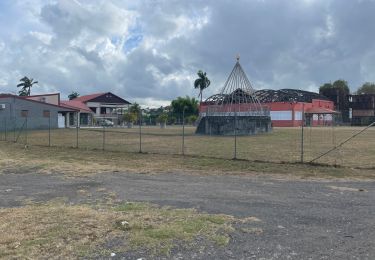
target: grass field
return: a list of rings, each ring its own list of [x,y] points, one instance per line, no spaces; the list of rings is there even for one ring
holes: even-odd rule
[[[33,259],[42,257],[47,259],[109,258],[112,253],[123,252],[140,249],[148,251],[148,255],[168,255],[177,242],[188,248],[196,246],[196,239],[202,239],[217,246],[225,246],[230,240],[229,233],[234,231],[232,224],[237,222],[246,223],[251,228],[251,222],[255,222],[254,218],[236,219],[229,215],[200,213],[193,209],[178,209],[167,207],[160,207],[146,203],[140,203],[102,204],[92,205],[84,204],[74,205],[67,203],[62,199],[43,203],[34,203],[15,208],[0,208],[0,226],[2,233],[0,237],[0,258],[13,259]],[[112,242],[113,246],[107,246]]]
[[[298,162],[301,158],[301,128],[274,128],[272,133],[253,136],[241,136],[237,138],[237,158],[255,161],[278,162]],[[140,142],[139,127],[130,129],[124,128],[80,128],[78,134],[78,147],[84,149],[94,149],[111,151],[140,152]],[[336,150],[316,161],[317,163],[355,167],[364,167],[368,168],[375,167],[375,148],[374,144],[375,136],[375,128],[370,128]],[[304,161],[308,162],[337,145],[362,129],[358,127],[309,127],[304,129]],[[195,127],[185,127],[185,155],[230,159],[234,158],[234,136],[202,136],[194,134]],[[142,127],[141,147],[142,152],[162,154],[182,154],[182,127],[170,127],[163,129],[156,127]],[[51,146],[64,147],[75,147],[77,143],[77,129],[60,129],[51,131],[50,140],[48,131],[28,131],[27,136],[28,145],[39,145],[48,146],[51,139]],[[22,132],[18,139],[19,143],[26,143],[26,133]],[[13,140],[13,133],[7,133],[7,140]],[[3,132],[1,140],[5,138]]]

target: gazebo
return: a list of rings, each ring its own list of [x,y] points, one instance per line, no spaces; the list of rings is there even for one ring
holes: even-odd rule
[[[268,106],[262,105],[254,94],[254,90],[239,62],[239,56],[237,56],[237,60],[235,65],[224,85],[220,93],[212,96],[200,104],[200,113],[199,122],[196,131],[197,134],[212,135],[252,135],[272,131],[270,114]]]

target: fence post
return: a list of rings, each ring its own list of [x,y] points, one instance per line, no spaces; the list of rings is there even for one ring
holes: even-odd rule
[[[185,155],[185,112],[186,106],[184,106],[183,111],[182,120],[183,120],[182,124],[183,122],[182,141],[182,155]]]
[[[142,110],[139,110],[138,116],[139,130],[139,153],[142,153]]]
[[[51,144],[51,113],[49,110],[49,119],[48,117],[49,123],[49,129],[48,127],[49,134],[48,145],[50,148]]]
[[[139,153],[142,153],[142,126],[141,128],[142,122],[142,110],[140,110],[139,113]]]
[[[105,127],[103,124],[102,139],[103,137],[102,144],[102,149],[104,152],[105,148]]]
[[[305,122],[304,107],[304,102],[302,105],[302,120],[301,137],[301,155],[300,160],[302,164],[304,161],[304,126]]]
[[[235,114],[234,129],[234,158],[232,159],[237,159],[237,113],[235,110]]]
[[[25,146],[27,146],[28,142],[28,114],[26,115],[25,124]]]
[[[5,141],[7,141],[7,119],[5,116],[4,121],[5,119],[5,125],[4,123],[5,127],[5,131],[4,136],[5,134],[4,138],[5,136]]]
[[[79,113],[77,113],[77,117],[76,128],[76,147],[78,150],[79,146],[79,120],[78,122],[79,118]]]
[[[13,123],[13,135],[14,139],[13,137],[13,142],[16,143],[16,126],[17,122],[16,124],[16,118],[14,114]]]

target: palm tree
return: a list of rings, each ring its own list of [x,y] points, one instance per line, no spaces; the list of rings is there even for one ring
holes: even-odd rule
[[[194,84],[194,88],[197,89],[199,88],[200,92],[198,96],[199,97],[200,95],[200,102],[202,102],[202,94],[203,90],[207,88],[210,84],[210,80],[207,78],[206,74],[207,73],[200,70],[199,70],[197,74],[199,78],[195,80]]]
[[[138,114],[139,112],[140,114],[141,109],[140,105],[136,103],[133,103],[135,104],[131,104],[133,105],[129,107],[129,111],[132,113]]]
[[[24,88],[22,88],[19,92],[19,96],[28,96],[28,91]]]
[[[32,78],[30,79],[26,76],[19,80],[23,83],[19,83],[17,86],[17,87],[21,87],[23,88],[19,91],[19,95],[22,96],[30,96],[31,92],[31,88],[33,85],[38,83],[38,81],[34,81]]]
[[[79,93],[74,91],[73,93],[72,91],[72,93],[68,95],[69,100],[72,100],[80,96],[80,94]]]

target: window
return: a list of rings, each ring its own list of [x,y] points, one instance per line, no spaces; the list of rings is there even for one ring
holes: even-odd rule
[[[27,117],[28,115],[28,110],[22,110],[21,113],[21,117]]]
[[[106,114],[106,107],[101,107],[100,110],[100,114]]]
[[[43,117],[50,117],[50,111],[48,110],[44,110],[43,113]]]

